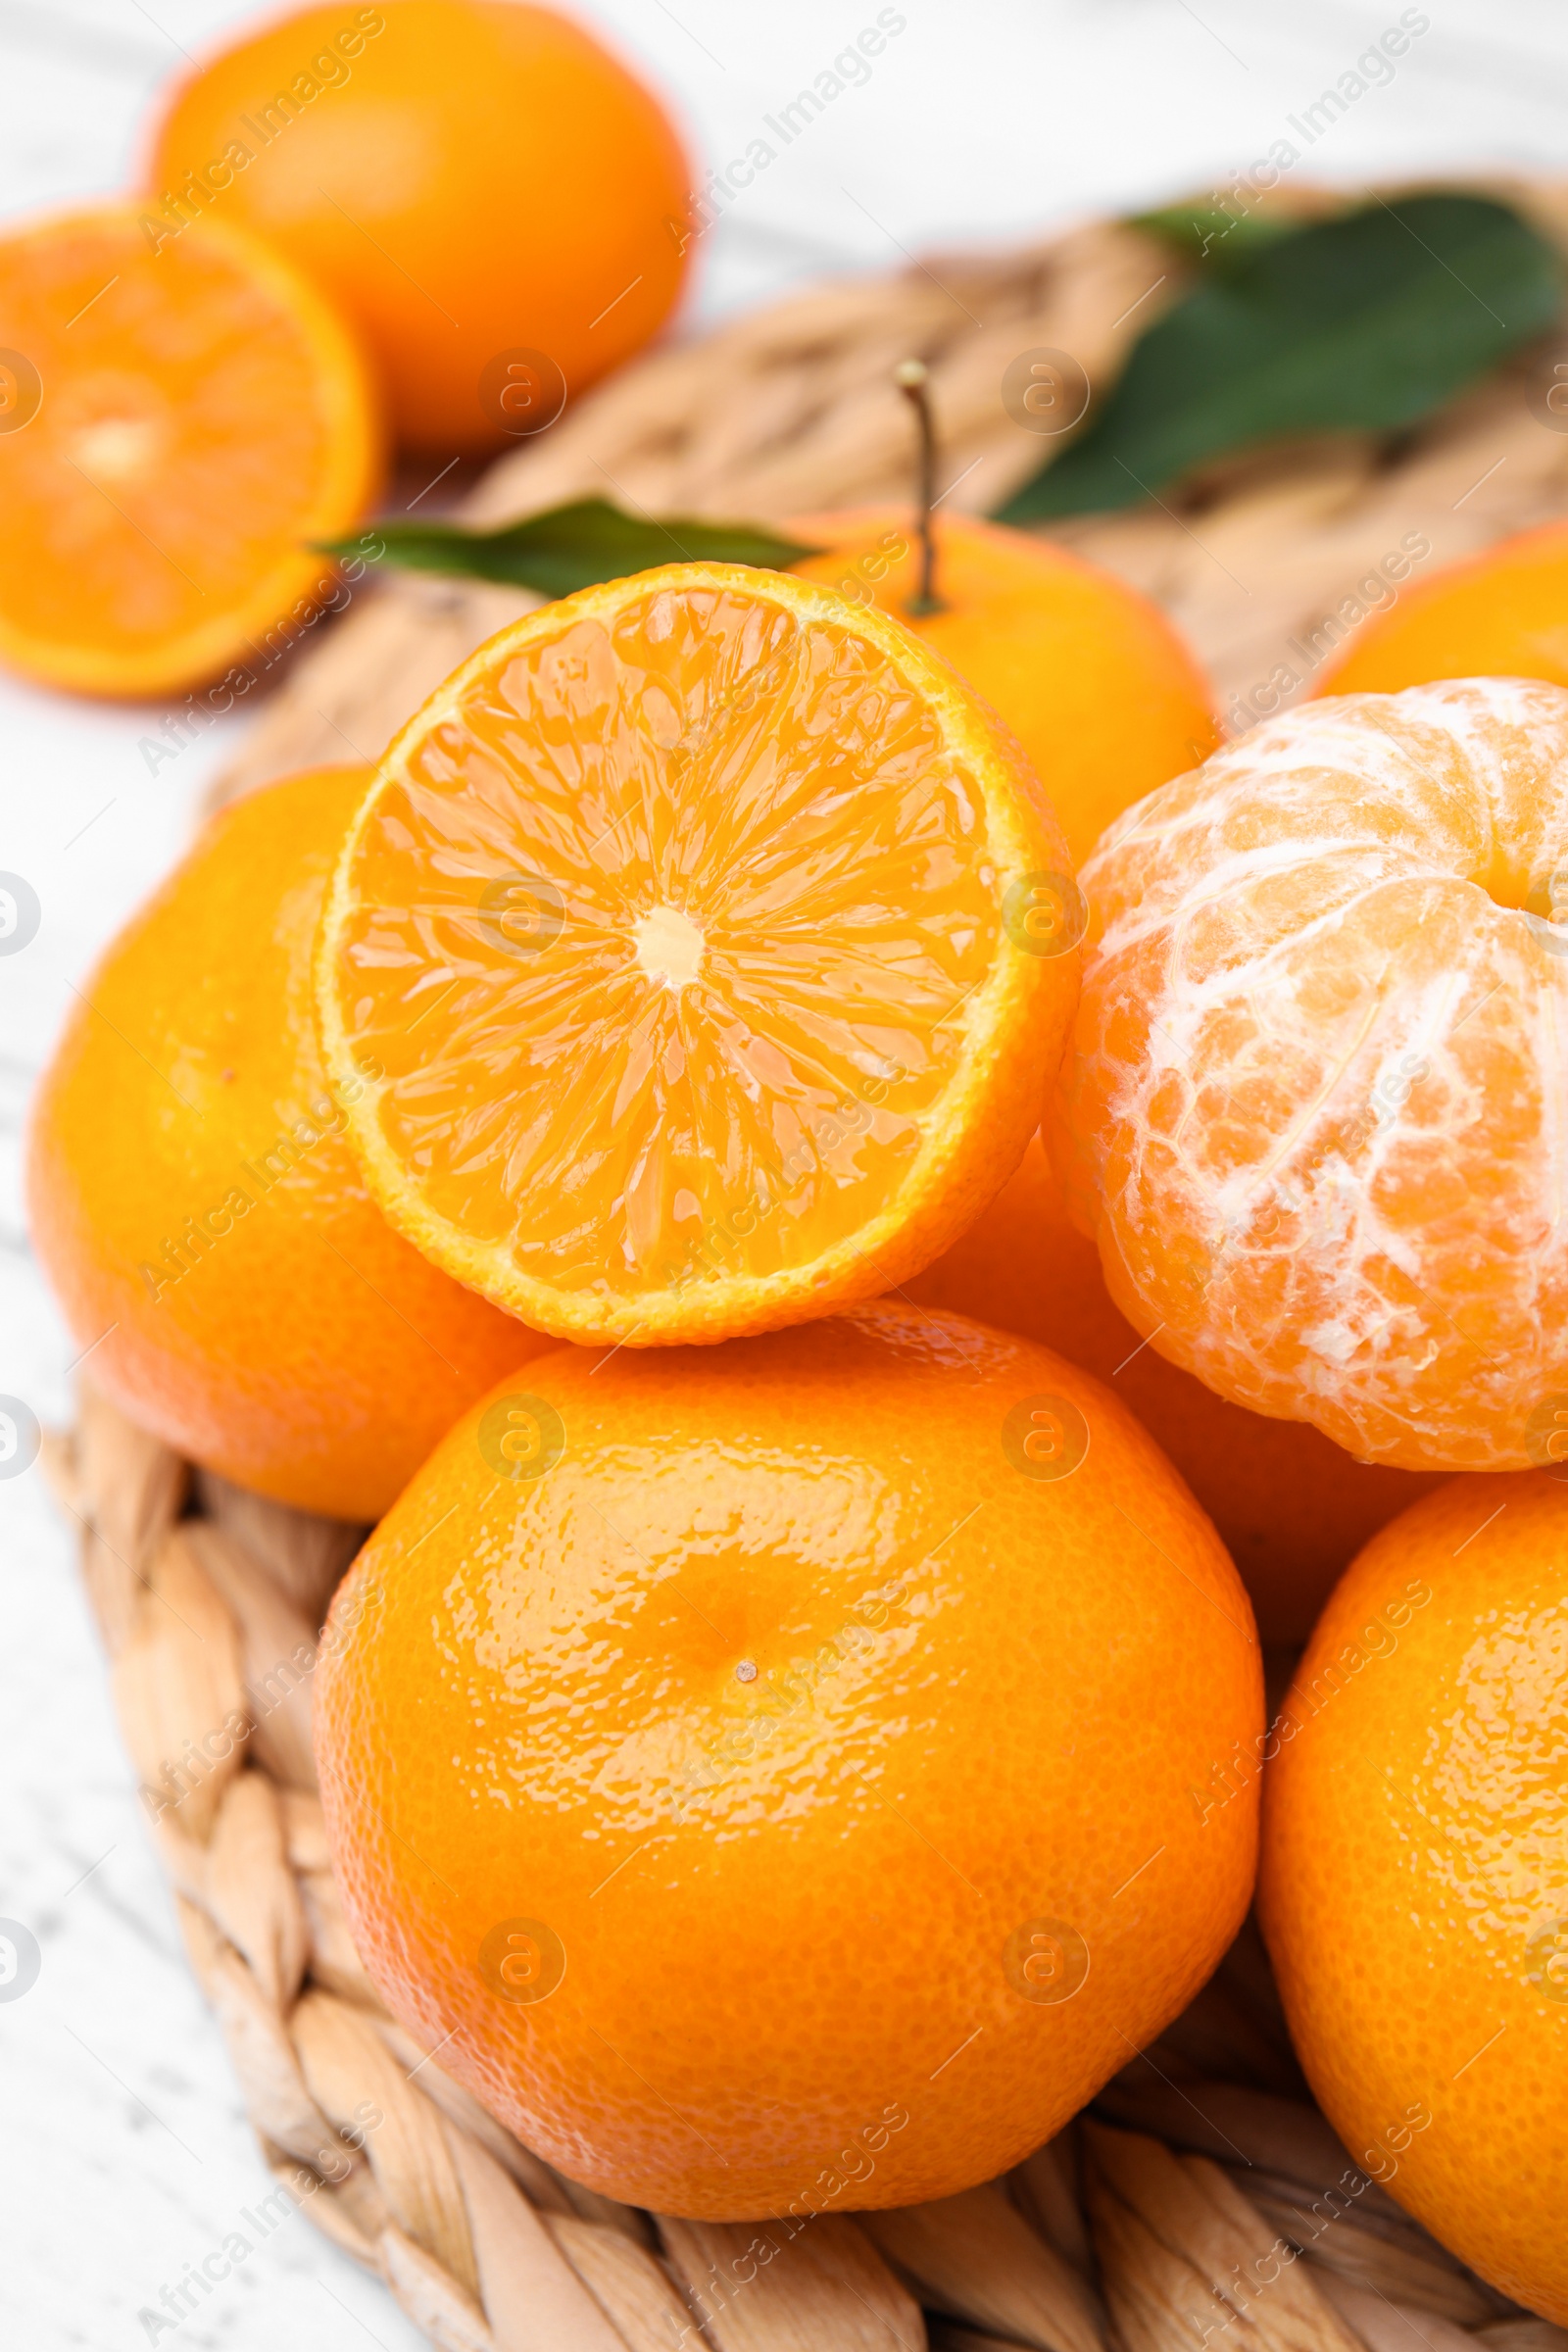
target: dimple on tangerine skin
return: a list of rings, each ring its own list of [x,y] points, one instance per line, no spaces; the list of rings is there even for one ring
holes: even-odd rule
[[[1492,2284],[1559,2325],[1568,2325],[1568,1485],[1558,1469],[1453,1479],[1410,1508],[1367,1544],[1331,1598],[1294,1681],[1265,1770],[1260,1913],[1296,2046],[1316,2095],[1353,2160]]]
[[[1534,1461],[1568,1384],[1568,935],[1549,918],[1568,909],[1568,691],[1524,680],[1475,679],[1304,705],[1152,794],[1112,827],[1082,877],[1093,915],[1084,995],[1053,1131],[1078,1214],[1096,1232],[1111,1295],[1159,1351],[1236,1402],[1314,1424],[1358,1457],[1412,1469],[1514,1469]]]
[[[886,1304],[715,1349],[543,1355],[455,1428],[372,1537],[337,1596],[318,1684],[318,1757],[335,1867],[360,1954],[393,2012],[533,2148],[604,2192],[664,2211],[722,2219],[907,2203],[990,2178],[1039,2144],[1184,2005],[1220,1957],[1250,1899],[1256,1776],[1216,1808],[1193,1796],[1261,1725],[1258,1654],[1246,1596],[1212,1529],[1151,1441],[1098,1383],[1051,1352],[955,1316]]]

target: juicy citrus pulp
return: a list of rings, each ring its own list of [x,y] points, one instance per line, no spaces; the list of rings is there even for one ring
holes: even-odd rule
[[[13,229],[0,238],[0,655],[31,673],[86,692],[147,694],[194,683],[235,661],[257,675],[284,646],[266,635],[286,618],[292,635],[318,613],[311,593],[331,583],[309,542],[338,534],[358,518],[377,477],[378,436],[366,368],[344,326],[290,266],[250,234],[204,220],[155,253],[131,205],[113,204]]]
[[[674,567],[586,591],[502,631],[447,682],[391,746],[349,837],[322,927],[318,995],[328,1068],[347,1073],[368,1056],[384,1071],[349,1114],[372,1188],[393,1220],[440,1265],[543,1330],[648,1344],[766,1329],[882,1290],[939,1251],[1001,1185],[1022,1152],[1077,994],[1077,956],[1058,923],[1071,880],[1059,830],[1018,750],[963,683],[896,622],[783,575],[710,564]]]

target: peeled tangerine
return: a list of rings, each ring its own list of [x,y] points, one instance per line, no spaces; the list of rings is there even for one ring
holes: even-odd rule
[[[1239,1404],[1312,1423],[1358,1457],[1413,1469],[1505,1470],[1547,1460],[1568,1415],[1568,692],[1541,682],[1474,679],[1307,704],[1152,794],[1110,828],[1081,878],[1094,919],[1084,991],[1056,1129],[1078,1213],[1094,1227],[1111,1295],[1161,1353]]]
[[[338,1592],[319,1675],[317,1752],[336,1876],[365,1966],[393,2013],[531,2147],[575,2179],[629,2202],[694,2217],[771,2217],[790,2234],[812,2213],[929,2199],[996,2176],[1042,2143],[1182,2009],[1218,1961],[1248,1906],[1254,1859],[1256,1777],[1214,1804],[1215,1773],[1261,1731],[1260,1658],[1245,1594],[1212,1528],[1144,1430],[1094,1379],[1048,1350],[954,1316],[887,1302],[720,1348],[549,1350],[458,1422],[384,1519]]]

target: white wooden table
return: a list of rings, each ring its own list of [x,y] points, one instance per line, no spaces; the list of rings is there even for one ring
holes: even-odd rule
[[[1475,165],[1568,171],[1568,22],[1558,0],[905,0],[880,21],[905,20],[873,66],[760,172],[703,243],[694,316],[732,310],[821,272],[895,267],[906,252],[1003,238],[1226,180],[1280,139],[1391,24],[1427,18],[1393,78],[1359,95],[1299,167],[1331,180]],[[191,1982],[111,1720],[101,1657],[75,1583],[72,1545],[34,1471],[0,1485],[0,1916],[23,1920],[42,1947],[37,1983],[0,2008],[0,2339],[22,2352],[115,2352],[157,2340],[137,2315],[221,2243],[268,2187],[218,2035]],[[150,778],[137,750],[147,711],[72,702],[0,678],[0,868],[25,875],[42,903],[41,926],[24,952],[0,958],[0,1393],[23,1397],[45,1422],[68,1414],[71,1348],[28,1253],[22,1222],[19,1147],[28,1092],[89,960],[179,851],[204,783],[232,741],[222,724]],[[164,76],[249,10],[212,0],[0,0],[0,216],[118,187],[134,169],[147,101]],[[578,13],[621,45],[670,96],[709,164],[726,163],[879,17],[878,0],[584,0]],[[176,2331],[191,2352],[325,2352],[364,2343],[412,2352],[417,2340],[385,2294],[293,2216],[215,2287]]]

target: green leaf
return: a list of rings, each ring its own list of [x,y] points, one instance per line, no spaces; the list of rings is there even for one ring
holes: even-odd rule
[[[318,551],[343,559],[386,560],[398,566],[525,587],[555,599],[585,587],[677,562],[707,560],[782,569],[821,551],[751,523],[719,524],[682,516],[656,518],[629,515],[606,500],[586,498],[487,532],[442,523],[378,522],[360,538],[324,542]]]
[[[1563,262],[1558,250],[1507,206],[1456,192],[1377,203],[1261,243],[1192,292],[1140,337],[1118,381],[1086,432],[1001,509],[1001,519],[1014,523],[1125,507],[1160,490],[1198,463],[1285,436],[1339,430],[1393,430],[1430,415],[1520,344],[1552,326],[1562,302]]]
[[[1168,243],[1186,261],[1204,264],[1211,270],[1228,270],[1244,265],[1264,248],[1298,232],[1299,224],[1285,217],[1260,211],[1234,215],[1217,199],[1199,199],[1163,207],[1130,218],[1128,225]]]

